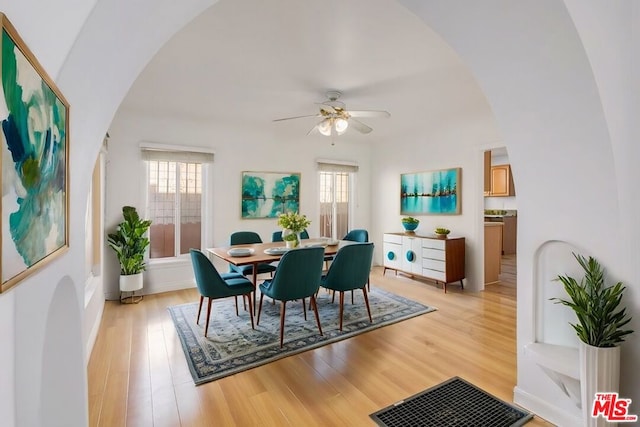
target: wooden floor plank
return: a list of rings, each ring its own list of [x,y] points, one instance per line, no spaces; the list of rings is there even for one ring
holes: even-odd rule
[[[197,290],[191,289],[146,296],[142,302],[134,306],[111,302],[106,303],[102,322],[88,367],[89,393],[89,418],[91,426],[289,426],[372,426],[369,414],[455,376],[459,376],[504,400],[511,401],[516,380],[516,309],[515,256],[504,257],[501,281],[488,287],[485,291],[476,293],[452,285],[446,293],[434,284],[389,272],[384,276],[380,267],[373,268],[371,279],[372,285],[435,307],[437,311],[293,356],[199,386],[194,385],[167,307],[199,300]],[[528,426],[549,426],[545,421],[535,418]]]

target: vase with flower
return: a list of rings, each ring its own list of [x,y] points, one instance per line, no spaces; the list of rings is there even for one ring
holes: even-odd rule
[[[301,215],[296,212],[288,212],[280,215],[277,224],[283,228],[282,237],[285,244],[288,248],[294,248],[300,246],[300,234],[310,225],[311,221],[307,219],[306,215]]]

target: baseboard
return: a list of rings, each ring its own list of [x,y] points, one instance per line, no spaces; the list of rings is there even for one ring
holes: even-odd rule
[[[85,286],[83,313],[83,322],[92,324],[90,330],[85,342],[85,363],[88,365],[90,358],[98,333],[101,322],[104,309],[104,298],[102,294],[102,276],[92,276],[87,279]]]
[[[90,358],[93,348],[96,341],[100,326],[104,309],[104,301],[99,306],[99,310],[93,323],[91,330],[87,339],[85,350],[86,358],[85,363],[87,368]]]
[[[178,280],[176,281],[164,282],[161,284],[155,284],[152,286],[144,287],[143,292],[145,295],[154,294],[193,288],[197,286],[193,280]]]
[[[551,405],[538,397],[527,392],[518,387],[514,387],[514,403],[532,412],[537,416],[557,426],[570,427],[580,427],[583,425],[581,417],[567,414],[566,411]]]

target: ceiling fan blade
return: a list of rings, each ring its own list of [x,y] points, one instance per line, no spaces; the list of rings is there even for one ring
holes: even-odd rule
[[[307,136],[310,135],[319,133],[318,129],[318,125],[316,124],[315,126],[310,129],[307,133]]]
[[[318,117],[321,115],[317,114],[315,114],[311,115],[297,116],[284,118],[276,119],[273,120],[274,122],[281,121],[296,119],[303,118],[314,117]]]
[[[348,114],[353,117],[390,117],[390,113],[386,111],[380,110],[347,110]]]
[[[373,130],[372,128],[357,120],[353,118],[349,118],[349,122],[352,127],[358,131],[364,134],[368,134],[369,133]]]

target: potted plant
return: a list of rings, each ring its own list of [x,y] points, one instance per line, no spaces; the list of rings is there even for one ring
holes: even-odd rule
[[[150,243],[146,235],[151,224],[151,220],[141,220],[135,208],[130,206],[124,206],[122,210],[124,221],[118,225],[115,233],[108,234],[108,244],[115,252],[121,268],[120,277],[120,290],[123,292],[132,292],[141,289],[143,286],[142,273],[145,269],[145,263],[144,258],[145,252]]]
[[[295,233],[288,229],[284,229],[290,233],[286,234],[283,231],[283,240],[285,243],[286,247],[291,248],[297,247],[299,245],[300,241],[299,234]]]
[[[414,232],[415,230],[418,226],[420,221],[416,218],[409,216],[410,217],[406,217],[402,218],[402,224],[406,232]]]
[[[307,219],[306,215],[301,215],[296,212],[290,212],[279,215],[278,224],[279,226],[283,227],[282,237],[287,247],[297,247],[300,243],[300,233],[306,229],[311,223],[311,221]]]
[[[435,229],[434,232],[438,238],[445,239],[446,239],[448,235],[450,232],[450,230],[446,228],[439,227]]]
[[[632,319],[626,315],[626,308],[620,306],[625,288],[621,281],[611,286],[605,286],[604,269],[596,259],[590,256],[587,258],[574,252],[574,256],[584,271],[584,277],[579,280],[565,275],[559,275],[556,280],[561,281],[569,298],[552,298],[555,302],[571,308],[576,315],[578,322],[571,325],[575,330],[580,341],[579,351],[580,359],[580,377],[583,419],[589,425],[596,425],[598,419],[591,417],[592,405],[596,392],[617,392],[619,388],[620,345],[633,330],[624,328]]]

